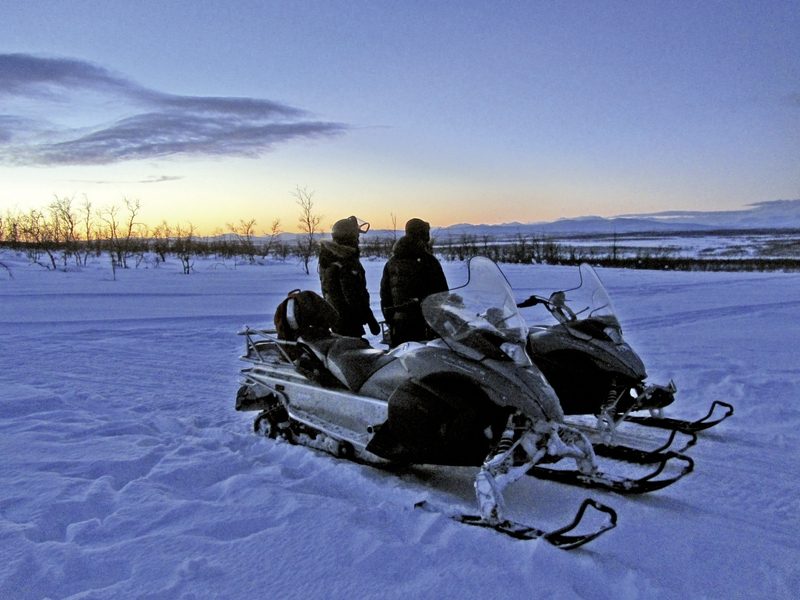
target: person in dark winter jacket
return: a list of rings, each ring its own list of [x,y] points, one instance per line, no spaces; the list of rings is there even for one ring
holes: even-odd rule
[[[428,295],[449,290],[440,262],[430,252],[430,225],[421,219],[413,218],[406,223],[404,236],[395,243],[392,254],[384,268],[380,286],[381,308],[386,322],[389,328],[390,346],[394,347],[406,341],[422,341],[434,338],[435,334],[426,324],[421,309],[421,302]]]
[[[380,327],[371,310],[364,269],[359,260],[359,236],[364,225],[368,229],[368,224],[360,225],[355,215],[336,222],[332,229],[332,241],[322,241],[320,245],[319,258],[319,272],[323,297],[337,310],[338,317],[331,331],[342,335],[360,337],[365,334],[363,325],[367,324],[374,335],[380,333]]]

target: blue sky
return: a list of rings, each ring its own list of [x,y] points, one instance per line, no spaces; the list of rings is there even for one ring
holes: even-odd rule
[[[291,193],[299,187],[312,191],[324,227],[352,213],[382,228],[417,215],[439,226],[460,222],[492,223],[677,210],[726,210],[768,200],[800,198],[800,2],[230,2],[1,1],[0,33],[0,212],[46,206],[56,196],[90,200],[97,208],[138,198],[146,222],[190,222],[205,231],[254,217],[263,231],[277,217],[286,231],[295,229],[298,211]]]

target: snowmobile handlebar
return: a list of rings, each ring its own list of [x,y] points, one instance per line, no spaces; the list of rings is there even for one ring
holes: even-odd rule
[[[544,303],[546,304],[548,302],[543,298],[539,297],[535,295],[533,295],[528,298],[520,303],[516,303],[518,308],[525,308],[537,305],[537,304]]]
[[[551,294],[550,298],[545,298],[540,296],[532,295],[528,298],[517,305],[518,308],[524,308],[542,304],[560,323],[567,323],[577,320],[577,315],[566,303],[565,291],[556,291]]]

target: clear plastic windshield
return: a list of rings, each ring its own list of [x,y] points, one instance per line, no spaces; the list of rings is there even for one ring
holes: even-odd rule
[[[615,312],[608,294],[597,273],[590,265],[583,263],[580,268],[581,283],[579,287],[568,292],[570,304],[574,305],[574,311],[581,319],[592,318],[617,320]]]
[[[596,272],[590,265],[584,263],[579,266],[580,283],[577,287],[552,293],[549,298],[549,309],[552,315],[561,323],[579,326],[583,322],[593,322],[606,327],[613,327],[619,330],[620,326],[607,291]]]
[[[476,257],[469,261],[469,280],[465,286],[429,296],[422,303],[423,314],[430,327],[454,350],[463,352],[468,347],[472,356],[478,353],[485,356],[494,354],[503,342],[524,346],[528,332],[528,327],[518,309],[510,286],[497,265],[488,258]]]

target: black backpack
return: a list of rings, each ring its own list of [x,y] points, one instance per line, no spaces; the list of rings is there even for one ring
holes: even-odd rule
[[[300,337],[307,339],[316,339],[331,335],[330,330],[338,318],[338,313],[327,301],[314,291],[297,289],[288,293],[287,297],[278,305],[274,317],[274,323],[279,339],[292,341],[296,341]]]

